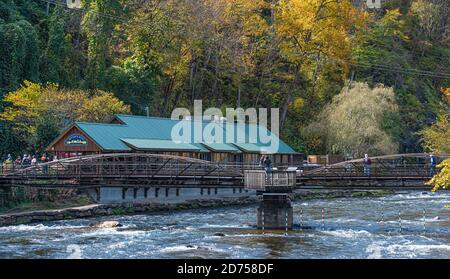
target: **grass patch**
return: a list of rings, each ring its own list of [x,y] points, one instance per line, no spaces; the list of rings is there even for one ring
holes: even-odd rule
[[[8,206],[0,208],[0,213],[4,214],[9,213],[17,213],[29,211],[47,210],[68,208],[73,207],[83,206],[95,203],[92,199],[85,195],[81,195],[66,200],[54,201],[47,201],[25,202],[21,202],[14,204],[9,204]]]
[[[126,211],[122,208],[113,208],[112,211],[113,214],[116,215],[122,215],[126,214]]]

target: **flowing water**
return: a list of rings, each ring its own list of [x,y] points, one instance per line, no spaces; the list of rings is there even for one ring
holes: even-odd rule
[[[260,231],[255,228],[257,205],[242,207],[195,210],[153,214],[62,221],[4,227],[0,227],[0,258],[445,258],[450,258],[450,210],[443,207],[450,202],[450,192],[433,193],[407,192],[376,198],[347,198],[299,201],[293,203],[296,228],[287,235],[279,231]],[[116,219],[124,226],[117,228],[91,228],[90,223]]]

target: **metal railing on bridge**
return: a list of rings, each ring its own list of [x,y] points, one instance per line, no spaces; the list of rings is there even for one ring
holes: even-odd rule
[[[31,184],[48,183],[57,181],[61,184],[64,180],[67,184],[79,184],[83,181],[87,183],[96,183],[96,181],[118,181],[121,183],[135,183],[140,182],[145,183],[155,179],[164,179],[168,181],[187,179],[193,180],[203,178],[220,180],[225,178],[232,179],[237,178],[242,179],[242,171],[235,167],[226,167],[210,162],[192,158],[165,155],[132,153],[126,154],[104,154],[65,159],[41,164],[12,172],[10,172],[3,176],[3,179],[14,179],[15,183]]]
[[[304,172],[302,176],[311,177],[316,177],[331,178],[335,177],[346,178],[364,177],[373,178],[393,178],[412,177],[426,179],[430,177],[437,172],[436,165],[441,161],[449,157],[448,155],[434,155],[437,162],[435,166],[430,164],[429,155],[423,154],[400,154],[396,155],[392,155],[380,156],[371,158],[371,165],[364,164],[364,159],[351,160],[315,169],[310,171]]]
[[[284,189],[294,187],[296,184],[296,171],[275,171],[253,170],[245,170],[244,173],[244,185],[246,189],[261,191],[265,191],[269,189],[275,190],[278,189]]]

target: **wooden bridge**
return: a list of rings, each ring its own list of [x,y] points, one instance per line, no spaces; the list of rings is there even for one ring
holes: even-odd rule
[[[134,186],[157,185],[170,187],[177,186],[198,186],[231,187],[255,184],[255,187],[263,187],[261,177],[266,177],[266,173],[257,165],[223,164],[218,164],[202,160],[184,157],[142,153],[117,153],[86,156],[60,160],[16,170],[11,167],[3,169],[3,173],[0,177],[0,186],[24,186],[45,188],[64,187],[85,188],[103,186]],[[408,188],[423,188],[423,183],[431,177],[429,159],[427,154],[398,154],[371,158],[372,163],[368,168],[364,166],[363,159],[349,161],[313,169],[300,169],[289,175],[289,184],[291,188],[321,187],[330,188],[352,188],[356,187],[375,188],[391,187]],[[278,166],[278,170],[270,173],[267,177],[275,178],[272,188],[276,186],[280,172],[286,171],[286,167]],[[244,182],[250,170],[260,178],[251,182]],[[450,156],[447,155],[436,156],[438,162]]]

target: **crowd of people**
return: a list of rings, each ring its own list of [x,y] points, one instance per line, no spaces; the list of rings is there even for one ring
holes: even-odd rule
[[[40,157],[39,158],[35,155],[28,154],[24,154],[21,158],[20,154],[18,157],[14,159],[12,155],[8,153],[6,160],[3,161],[3,168],[12,169],[16,169],[25,168],[38,165],[39,164],[57,160],[57,156],[50,157],[45,153]]]

